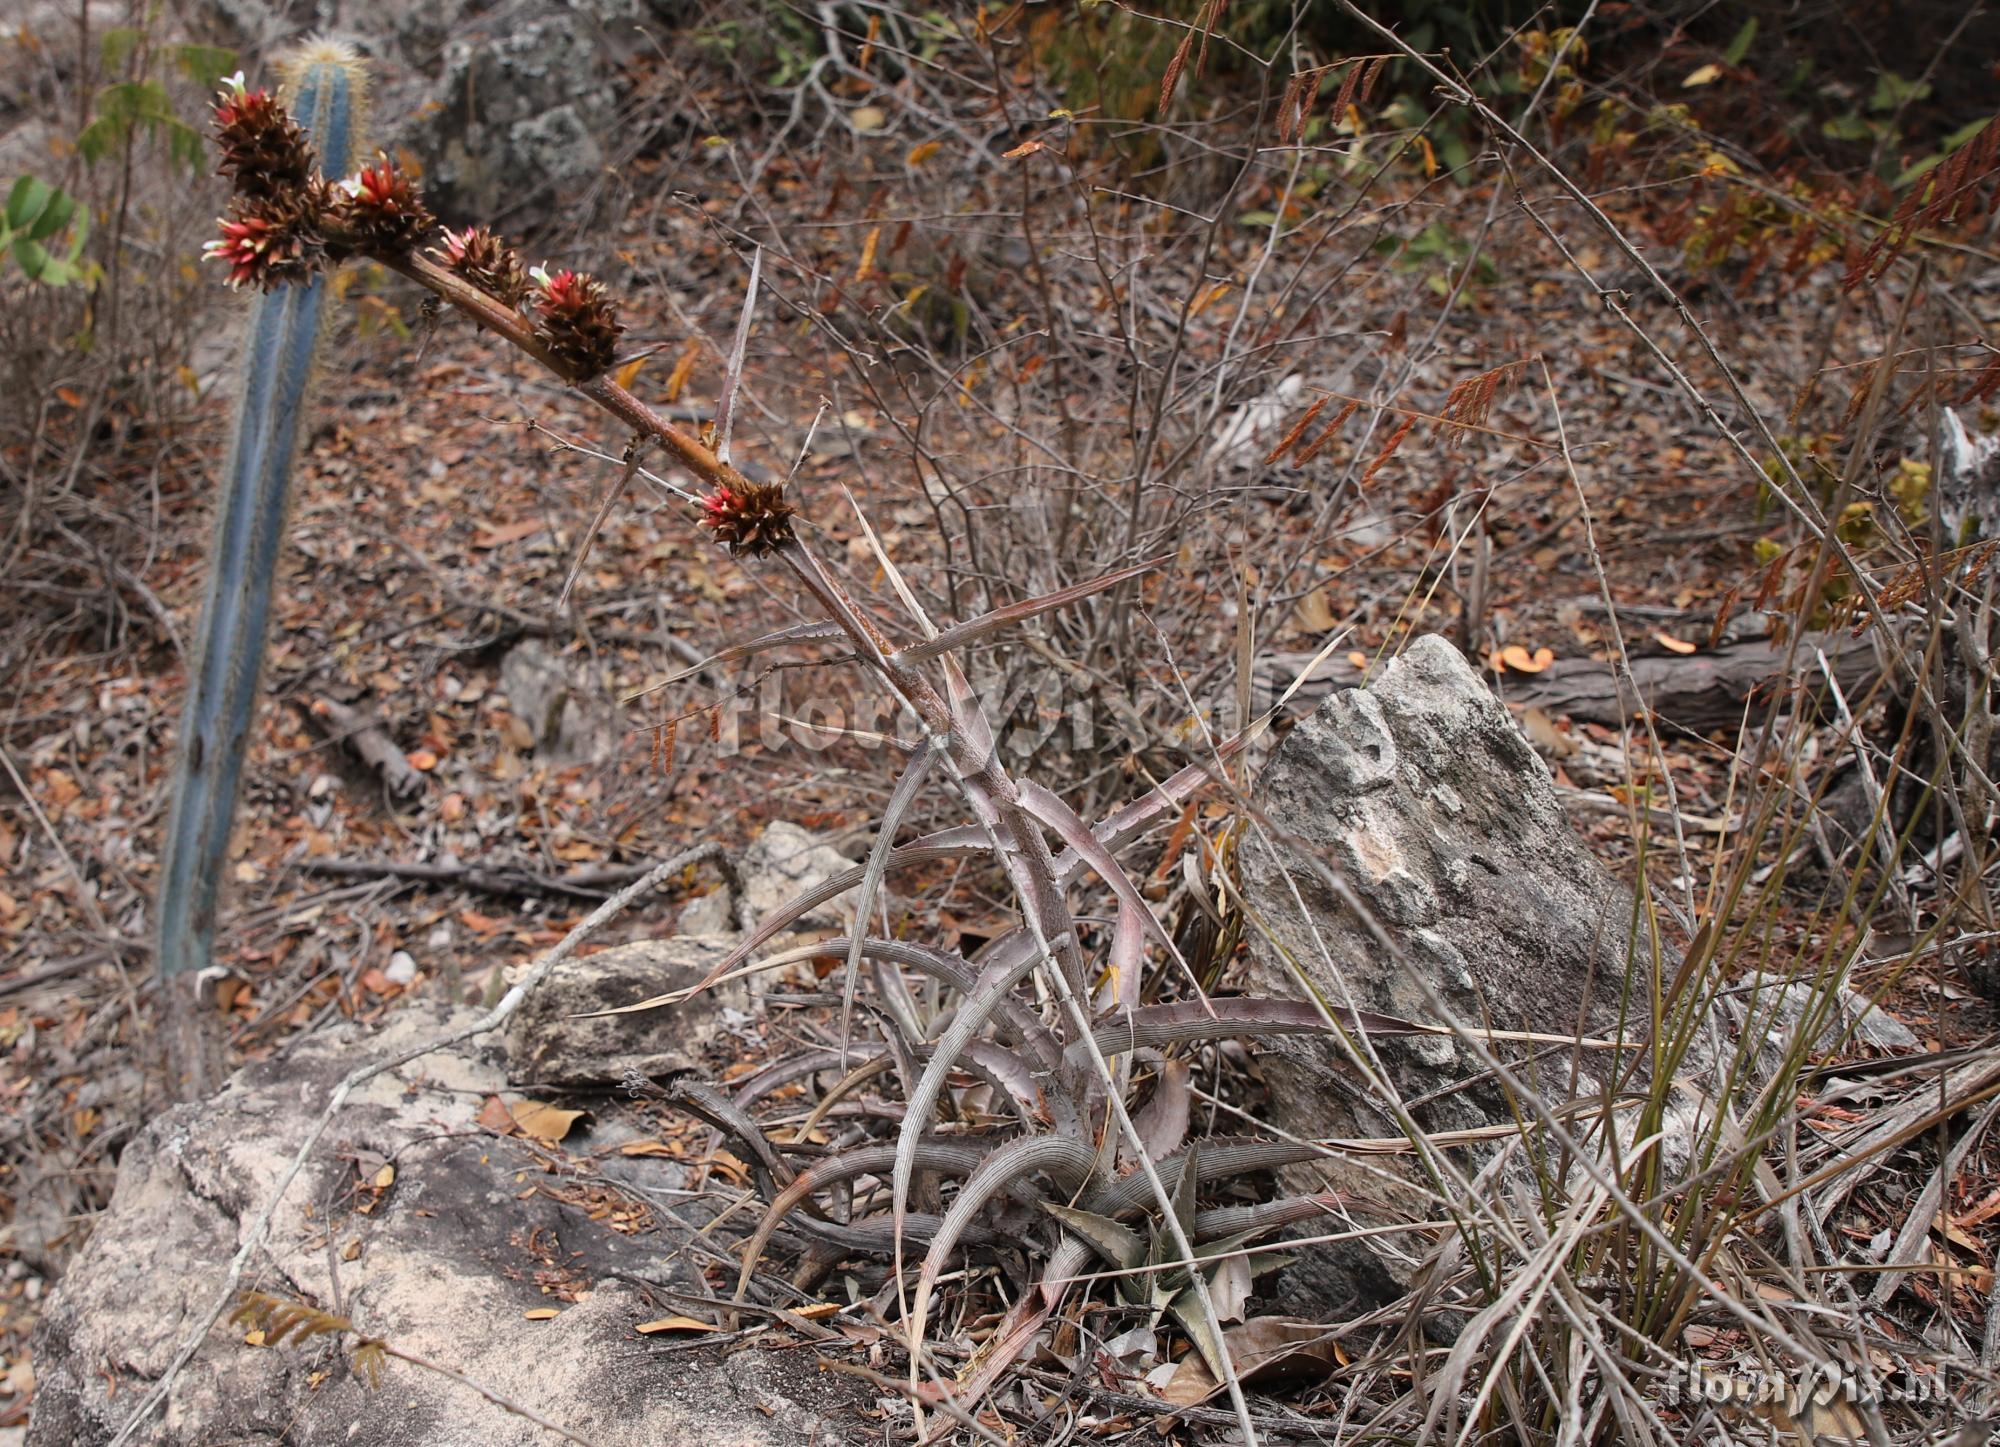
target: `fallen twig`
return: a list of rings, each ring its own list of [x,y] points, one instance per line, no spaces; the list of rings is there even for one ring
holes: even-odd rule
[[[421,883],[446,884],[503,896],[552,895],[598,899],[648,873],[655,866],[651,863],[599,867],[557,876],[515,865],[452,864],[342,858],[300,860],[298,868],[307,873],[345,877],[390,878]]]
[[[380,775],[392,799],[404,803],[419,797],[425,789],[423,777],[410,763],[379,722],[357,710],[323,695],[314,701],[310,713],[324,722],[334,736]]]

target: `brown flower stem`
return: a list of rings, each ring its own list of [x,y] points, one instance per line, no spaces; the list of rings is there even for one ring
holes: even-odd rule
[[[414,253],[375,255],[376,261],[413,281],[494,332],[562,378],[563,371],[526,317],[449,271]],[[711,486],[727,487],[744,482],[742,474],[719,458],[695,437],[666,420],[606,375],[570,385],[636,432],[653,437],[685,467]]]
[[[1023,806],[1019,790],[989,746],[979,750],[954,723],[951,709],[935,687],[918,672],[893,660],[894,649],[840,584],[802,543],[794,538],[774,550],[829,617],[852,637],[863,659],[878,672],[917,715],[928,732],[942,739],[950,750],[958,777],[1006,844],[1001,862],[1025,896],[1055,949],[1072,990],[1087,998],[1082,955],[1062,890],[1055,884],[1052,857],[1039,827]],[[527,318],[450,271],[412,253],[376,255],[378,261],[445,300],[561,377],[564,372]],[[634,432],[654,439],[708,486],[735,490],[748,484],[744,475],[687,432],[662,417],[608,375],[570,384]]]

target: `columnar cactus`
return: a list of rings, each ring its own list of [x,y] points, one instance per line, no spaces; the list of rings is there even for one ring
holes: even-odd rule
[[[290,65],[285,103],[232,77],[215,108],[223,171],[237,188],[231,211],[208,254],[228,264],[232,284],[261,289],[250,310],[238,401],[225,465],[194,669],[180,725],[179,755],[157,899],[159,969],[169,976],[205,967],[212,951],[221,876],[266,644],[274,580],[286,530],[301,416],[311,383],[326,297],[319,269],[326,245],[313,215],[332,190],[313,163],[315,150],[325,174],[338,178],[353,164],[365,95],[365,73],[359,59],[344,47],[320,43],[303,49]]]

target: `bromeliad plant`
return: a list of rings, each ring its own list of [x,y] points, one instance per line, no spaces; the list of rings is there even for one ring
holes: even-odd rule
[[[342,181],[320,180],[305,141],[275,97],[237,85],[220,98],[216,130],[237,196],[210,251],[238,287],[301,286],[348,258],[368,258],[405,276],[538,361],[703,482],[692,520],[744,561],[788,571],[823,616],[729,650],[730,658],[789,643],[837,641],[898,701],[913,737],[866,860],[766,917],[704,983],[802,958],[797,950],[757,961],[757,953],[811,910],[851,892],[855,930],[806,952],[845,959],[840,1045],[777,1062],[728,1096],[701,1082],[674,1085],[673,1100],[742,1143],[768,1204],[744,1254],[740,1300],[775,1232],[790,1227],[810,1240],[819,1259],[887,1257],[903,1304],[914,1379],[939,1281],[961,1251],[1000,1242],[1026,1247],[1029,1281],[960,1391],[983,1393],[1031,1341],[1094,1256],[1118,1273],[1135,1303],[1175,1314],[1242,1411],[1209,1283],[1269,1266],[1244,1248],[1282,1226],[1324,1214],[1332,1198],[1313,1196],[1202,1208],[1219,1183],[1318,1156],[1315,1145],[1258,1139],[1189,1140],[1187,1048],[1213,1039],[1327,1031],[1356,1022],[1320,1004],[1211,997],[1118,858],[1150,832],[1183,817],[1190,801],[1255,735],[1254,727],[1092,825],[1051,789],[1009,773],[958,655],[998,631],[1142,577],[1148,563],[950,625],[936,625],[877,546],[915,637],[893,639],[815,556],[785,484],[748,478],[718,449],[665,420],[614,379],[623,329],[605,284],[576,270],[525,269],[510,244],[484,228],[437,232],[414,184],[384,156]],[[971,956],[868,932],[889,874],[932,862],[984,859],[1005,875],[1020,922]],[[899,826],[938,772],[965,803],[970,822],[898,844]],[[777,1087],[832,1077],[804,1125],[783,1134],[751,1113]],[[1108,931],[1086,932],[1072,900],[1092,876],[1116,919]],[[635,1003],[628,1011],[663,1007],[693,991]],[[1370,1016],[1374,1033],[1417,1028]],[[912,1293],[902,1268],[922,1250]]]

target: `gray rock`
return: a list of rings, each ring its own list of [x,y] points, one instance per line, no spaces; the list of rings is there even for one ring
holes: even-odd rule
[[[597,175],[606,161],[601,142],[621,99],[606,46],[606,25],[628,30],[633,16],[626,7],[601,0],[514,14],[507,24],[455,36],[444,44],[441,76],[404,139],[424,159],[426,196],[435,211],[448,219],[521,222],[553,215],[562,195]]]
[[[724,884],[696,897],[683,906],[677,918],[678,932],[682,935],[704,935],[730,933],[735,927],[735,898],[733,890]]]
[[[553,1186],[533,1152],[476,1127],[482,1097],[503,1087],[497,1045],[475,1043],[423,1059],[358,1091],[284,1204],[248,1279],[256,1288],[332,1307],[329,1261],[339,1257],[339,1303],[360,1329],[457,1371],[606,1447],[622,1444],[841,1444],[850,1439],[852,1403],[868,1399],[797,1353],[651,1353],[632,1328],[660,1312],[613,1272],[632,1272],[687,1291],[707,1288],[675,1255],[692,1231],[656,1205],[653,1235],[625,1237],[543,1190],[523,1194],[521,1180]],[[114,1200],[52,1299],[33,1347],[38,1383],[28,1447],[83,1447],[108,1441],[171,1359],[191,1322],[207,1310],[250,1219],[265,1204],[335,1081],[360,1058],[423,1040],[470,1017],[411,1003],[377,1037],[331,1031],[283,1059],[247,1068],[213,1099],[162,1114],[126,1148]],[[326,1338],[271,1349],[246,1346],[240,1329],[218,1328],[177,1379],[164,1412],[139,1439],[163,1447],[282,1442],[301,1447],[541,1447],[550,1435],[445,1377],[391,1359],[374,1391],[354,1375],[346,1346]],[[357,1157],[371,1175],[385,1158],[396,1166],[393,1185],[357,1196]],[[544,1293],[541,1285],[560,1275],[574,1302]],[[674,1163],[657,1160],[660,1187],[676,1184]],[[554,1320],[528,1321],[525,1311],[558,1306]]]
[[[769,824],[737,865],[743,889],[736,903],[740,927],[750,929],[769,912],[857,863],[788,820]],[[808,913],[799,923],[801,929],[842,930],[851,919],[853,905],[844,896]]]
[[[1277,748],[1257,785],[1256,802],[1273,829],[1247,839],[1239,854],[1245,902],[1283,951],[1253,933],[1251,990],[1297,997],[1285,956],[1297,962],[1326,1001],[1434,1024],[1418,974],[1462,1021],[1505,1030],[1613,1034],[1633,901],[1569,828],[1547,770],[1506,711],[1447,640],[1419,637],[1370,687],[1334,693]],[[1373,1102],[1334,1042],[1297,1037],[1276,1044],[1264,1063],[1276,1125],[1311,1138],[1400,1135],[1395,1119]],[[1514,1122],[1504,1096],[1488,1082],[1465,1085],[1482,1067],[1452,1038],[1375,1038],[1374,1045],[1392,1082],[1421,1124],[1432,1132]],[[1321,1176],[1380,1205],[1376,1220],[1429,1212],[1418,1193],[1400,1186],[1403,1157],[1377,1156],[1296,1168],[1297,1189],[1318,1189]],[[1405,969],[1321,875],[1321,864],[1346,885],[1405,953]],[[1545,1051],[1536,1071],[1547,1095],[1561,1099],[1572,1057]],[[1610,1052],[1584,1051],[1584,1070],[1608,1069]],[[1392,1276],[1408,1266],[1387,1243],[1379,1249]],[[1499,1046],[1502,1061],[1522,1062],[1525,1046]]]
[[[447,223],[488,222],[518,230],[549,221],[604,168],[604,139],[629,92],[621,64],[645,42],[641,26],[659,18],[638,0],[523,0],[494,6],[479,0],[450,0],[413,6],[385,0],[195,0],[194,25],[204,36],[255,54],[308,34],[324,33],[349,41],[374,62],[377,145],[410,153],[422,166],[427,202]]]
[[[634,1014],[584,1019],[575,1016],[624,1006],[699,983],[736,943],[734,935],[709,935],[636,942],[561,963],[530,995],[507,1029],[508,1074],[516,1083],[571,1088],[617,1086],[629,1070],[651,1078],[674,1072],[703,1069],[702,1050],[724,1024],[724,1011],[744,1011],[750,1000],[741,981],[715,987],[682,1004]]]
[[[528,725],[537,755],[556,763],[601,762],[615,745],[615,733],[606,707],[585,679],[564,658],[538,640],[528,638],[509,650],[501,661],[501,685],[511,711]]]

